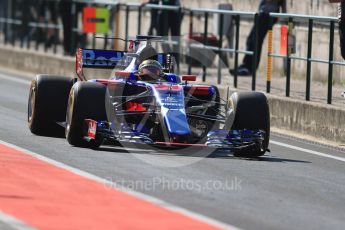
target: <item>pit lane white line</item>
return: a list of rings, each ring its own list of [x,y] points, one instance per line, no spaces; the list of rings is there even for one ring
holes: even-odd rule
[[[110,188],[115,188],[120,191],[154,204],[158,206],[182,215],[187,216],[191,218],[214,226],[218,228],[222,229],[241,230],[236,227],[211,218],[203,215],[174,205],[165,201],[159,199],[130,189],[119,185],[113,182],[97,176],[73,167],[66,165],[62,163],[41,155],[15,145],[0,140],[0,144],[7,146],[28,155],[45,162],[73,173],[105,185]]]
[[[340,161],[345,162],[345,158],[331,155],[319,152],[312,150],[307,149],[295,146],[283,143],[276,141],[270,140],[270,144],[272,144],[280,146],[287,148],[288,148],[302,152],[308,153],[314,155],[319,156],[336,160]]]
[[[25,223],[5,213],[0,210],[0,222],[2,222],[6,225],[10,227],[11,229],[22,230],[31,230],[36,229],[29,226]]]
[[[28,79],[26,80],[15,77],[10,77],[7,75],[1,74],[0,72],[0,78],[5,80],[14,82],[27,85],[30,85],[31,81]]]

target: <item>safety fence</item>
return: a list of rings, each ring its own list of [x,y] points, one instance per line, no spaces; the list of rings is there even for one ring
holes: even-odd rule
[[[326,17],[302,15],[292,14],[285,14],[269,13],[272,18],[287,19],[289,26],[290,32],[292,28],[290,25],[297,21],[306,21],[308,24],[308,34],[307,57],[300,57],[292,55],[290,50],[286,52],[286,56],[270,53],[268,56],[278,58],[284,58],[286,61],[286,90],[285,94],[288,98],[290,95],[291,65],[291,60],[299,60],[307,62],[306,77],[306,81],[305,100],[310,102],[312,63],[323,63],[328,65],[328,74],[327,103],[330,104],[332,103],[333,74],[333,69],[334,65],[340,65],[344,66],[345,64],[344,62],[336,61],[334,59],[334,45],[335,25],[338,19],[333,17]],[[312,56],[313,46],[312,48],[313,40],[314,23],[318,21],[319,22],[324,22],[329,24],[329,41],[328,58],[327,60],[323,59],[313,58]],[[267,86],[267,92],[270,92],[270,80],[268,77]]]
[[[187,44],[189,49],[193,48],[207,51],[212,51],[218,55],[217,72],[216,82],[222,84],[222,69],[230,67],[222,65],[224,54],[233,54],[233,68],[237,69],[239,65],[239,55],[249,55],[253,57],[258,57],[258,32],[259,14],[255,12],[246,12],[230,10],[189,8],[184,8],[177,6],[166,6],[151,4],[119,4],[115,1],[109,0],[40,1],[32,0],[0,0],[0,27],[3,43],[30,49],[42,49],[46,52],[57,53],[62,52],[71,55],[77,46],[81,46],[89,48],[96,48],[111,49],[119,47],[117,40],[106,39],[120,35],[126,38],[124,46],[126,50],[128,46],[127,40],[130,36],[133,30],[138,34],[145,34],[144,25],[148,19],[147,15],[154,10],[162,12],[175,12],[175,23],[181,25],[182,20],[188,20],[189,24],[184,31],[177,31],[179,39],[168,42],[176,45],[180,51]],[[308,30],[307,57],[295,56],[289,50],[286,55],[276,54],[270,48],[268,55],[267,84],[266,91],[270,94],[271,88],[272,58],[283,58],[286,63],[286,77],[285,96],[290,97],[291,64],[293,60],[305,61],[307,65],[306,80],[305,100],[310,101],[312,63],[323,63],[328,66],[328,86],[327,103],[332,104],[333,70],[334,65],[345,65],[345,63],[334,60],[334,39],[337,26],[337,17],[324,17],[290,14],[270,13],[271,19],[278,18],[281,24],[306,23]],[[105,38],[102,45],[98,44],[97,37],[101,34],[92,34],[90,43],[80,27],[80,14],[84,6],[100,6],[105,7],[110,11],[109,27],[110,31],[101,35]],[[313,34],[315,27],[320,25],[324,28],[329,28],[329,58],[325,60],[312,57],[313,45]],[[241,39],[241,28],[244,22],[247,26],[250,21],[254,26],[254,50],[246,50],[240,49]],[[194,22],[196,19],[204,24],[198,43],[183,43],[183,34],[188,34],[186,39],[190,39],[196,26]],[[217,27],[218,34],[216,42],[210,43],[208,36],[210,32],[210,17],[218,19]],[[224,36],[228,26],[231,26],[231,35],[233,39],[233,46],[224,48]],[[252,70],[251,81],[251,90],[256,90],[257,72]],[[209,66],[202,64],[202,80],[206,80]],[[63,39],[67,35],[71,49],[62,48]],[[233,77],[233,87],[238,88],[238,78],[236,70]],[[188,73],[192,73],[193,59],[187,60]],[[60,14],[67,13],[72,16],[67,23]],[[257,65],[257,58],[253,58],[252,69],[255,70]],[[63,8],[60,4],[67,4],[68,8]],[[134,30],[132,19],[136,21]],[[70,29],[70,33],[65,32]],[[271,44],[272,39],[268,39]],[[58,20],[59,16],[63,19]]]

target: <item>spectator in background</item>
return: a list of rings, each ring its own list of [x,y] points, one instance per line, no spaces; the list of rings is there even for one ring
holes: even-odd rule
[[[341,54],[344,59],[345,59],[345,0],[329,0],[330,3],[340,3],[339,6],[338,17],[339,15],[339,30],[340,40]]]
[[[165,36],[169,35],[169,30],[171,36],[180,36],[181,19],[179,13],[175,11],[169,10],[161,10],[161,11],[158,17],[159,28],[158,33],[161,36]],[[180,0],[163,0],[161,1],[162,5],[171,6],[181,6],[181,4]]]
[[[73,55],[75,55],[75,52],[77,48],[82,47],[86,47],[87,43],[87,34],[82,32],[77,34],[75,44],[73,51]],[[81,2],[76,4],[76,14],[74,18],[75,22],[75,25],[78,25],[78,14],[82,14],[83,13],[83,9],[88,5],[85,3],[81,3]]]
[[[55,1],[51,1],[43,0],[40,5],[39,14],[39,21],[43,23],[47,23],[51,25],[57,25],[58,21],[57,2]],[[51,46],[56,38],[57,34],[56,30],[52,28],[46,28],[42,29],[42,37],[46,37],[47,41],[46,46],[49,47]]]
[[[148,33],[148,35],[152,35],[157,34],[158,30],[158,10],[156,9],[151,9],[151,18],[150,25]],[[150,1],[146,1],[142,2],[142,5],[149,4],[159,4],[159,0],[148,0]]]
[[[345,0],[329,0],[330,3],[339,3],[338,15],[339,19],[339,30],[340,42],[341,54],[344,60],[345,58]],[[345,97],[345,92],[344,93],[343,91],[342,96]]]
[[[6,18],[6,10],[8,9],[7,5],[7,1],[9,0],[0,0],[0,18]],[[3,30],[5,27],[5,23],[1,22],[0,25],[0,30]]]
[[[269,13],[274,12],[280,12],[280,10],[285,13],[286,11],[286,0],[261,0],[259,6],[259,10],[258,33],[258,51],[257,56],[256,69],[253,70],[253,65],[254,55],[245,55],[243,62],[237,69],[231,69],[230,72],[234,76],[236,72],[238,76],[247,76],[251,75],[254,70],[255,72],[259,65],[262,47],[265,38],[267,33],[273,26],[278,20],[274,19],[270,20]],[[255,24],[251,31],[246,43],[248,51],[254,51],[255,39]]]
[[[86,45],[86,35],[84,34],[73,34],[73,28],[78,22],[78,13],[82,12],[83,9],[86,4],[82,3],[75,3],[71,0],[61,0],[60,3],[60,13],[62,18],[63,28],[63,40],[64,54],[67,55],[74,56],[77,46],[78,46],[82,47]],[[75,10],[74,15],[72,12],[72,8],[73,4],[75,4],[76,9]],[[72,40],[73,36],[74,36],[75,40]]]
[[[176,42],[179,39],[181,31],[180,32],[181,26],[182,16],[179,12],[170,10],[161,10],[158,16],[158,35],[161,36],[168,36],[170,31],[170,36],[172,36],[172,40]],[[179,62],[179,56],[178,45],[173,45],[172,48],[168,44],[164,44],[162,46],[163,48],[163,52],[167,53],[171,53],[175,58],[178,65]],[[163,5],[170,6],[177,6],[181,7],[181,3],[180,0],[161,0],[161,4]]]
[[[342,56],[345,60],[345,0],[342,0],[340,5],[339,8],[339,31],[340,35],[341,51]]]
[[[33,1],[33,0],[27,0],[25,4],[21,4],[21,11],[26,13],[22,13],[21,18],[22,22],[21,26],[21,30],[20,35],[23,40],[26,41],[32,36],[32,31],[30,27],[29,28],[29,23],[30,21],[34,21],[35,19],[32,13],[33,9],[31,8],[35,5]]]
[[[63,42],[64,54],[67,55],[74,55],[74,53],[72,50],[72,30],[73,24],[72,15],[72,1],[70,0],[61,0],[60,3],[60,14],[62,18],[63,30]]]
[[[30,26],[31,21],[32,22],[39,23],[44,23],[44,17],[42,21],[42,18],[41,13],[42,13],[40,9],[44,2],[45,1],[39,0],[17,0],[16,3],[18,4],[16,8],[19,13],[22,23],[20,27],[20,30],[19,35],[21,40],[28,45],[30,41],[36,41],[37,46],[40,42],[42,42],[45,35],[42,27],[34,27]]]

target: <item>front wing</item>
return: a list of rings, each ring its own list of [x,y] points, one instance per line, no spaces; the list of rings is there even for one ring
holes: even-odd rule
[[[233,151],[244,151],[248,149],[257,149],[264,150],[263,145],[265,138],[265,132],[262,130],[213,130],[208,133],[206,141],[202,143],[174,142],[159,142],[151,139],[148,134],[139,132],[135,130],[126,129],[119,132],[114,132],[107,121],[97,121],[89,119],[86,119],[84,123],[84,140],[91,141],[100,138],[118,143],[122,143],[129,142],[127,143],[146,144],[156,146],[172,147],[176,148],[195,147],[207,147],[217,149],[221,149]]]

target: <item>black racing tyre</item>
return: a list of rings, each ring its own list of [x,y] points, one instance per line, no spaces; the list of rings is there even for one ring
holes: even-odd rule
[[[96,139],[89,142],[83,139],[83,133],[84,123],[85,119],[92,119],[98,121],[106,121],[107,119],[106,111],[105,106],[105,100],[106,88],[103,84],[91,82],[77,82],[72,88],[69,96],[66,117],[66,133],[65,133],[67,141],[72,145],[80,147],[93,148],[98,148],[102,144],[103,140],[97,136]]]
[[[28,108],[27,119],[30,131],[34,134],[38,135],[55,136],[63,136],[64,132],[64,128],[55,122],[64,122],[66,117],[66,111],[69,93],[70,90],[73,84],[73,80],[70,78],[61,76],[43,75],[37,75],[31,84],[30,89],[28,104]]]
[[[270,118],[269,107],[268,102],[266,97],[263,93],[257,92],[241,92],[232,94],[230,101],[230,114],[227,115],[228,117],[225,125],[231,125],[231,129],[236,130],[248,129],[255,130],[261,130],[265,131],[265,139],[261,150],[256,149],[243,151],[235,151],[234,155],[241,157],[258,157],[264,155],[268,149],[270,134]]]

